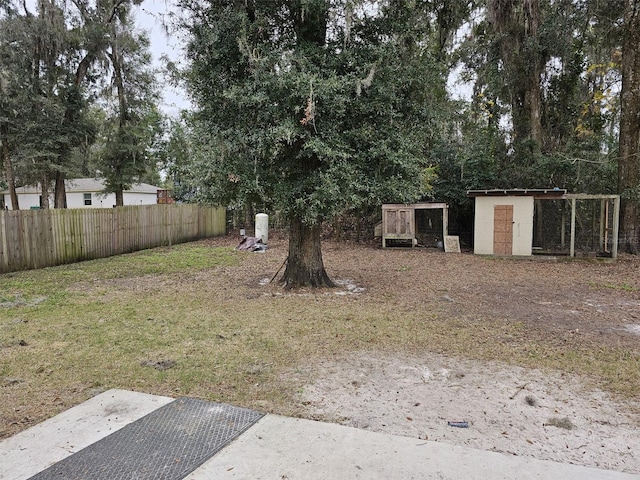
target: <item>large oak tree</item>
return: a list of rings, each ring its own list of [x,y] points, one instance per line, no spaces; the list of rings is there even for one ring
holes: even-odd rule
[[[321,259],[321,223],[348,208],[392,202],[414,201],[421,196],[430,143],[440,131],[433,120],[445,98],[443,74],[433,56],[436,49],[429,47],[427,2],[401,1],[362,2],[318,0],[276,0],[254,1],[214,0],[182,4],[191,12],[187,23],[189,67],[185,75],[197,111],[194,117],[200,144],[191,164],[191,181],[202,199],[225,205],[251,197],[288,216],[290,227],[289,255],[283,279],[285,287],[332,286]]]

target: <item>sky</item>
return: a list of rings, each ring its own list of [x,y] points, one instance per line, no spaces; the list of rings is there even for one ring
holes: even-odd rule
[[[134,7],[134,13],[136,17],[136,25],[141,29],[147,32],[150,38],[153,63],[156,68],[162,69],[161,55],[166,55],[173,61],[180,64],[182,55],[181,41],[176,34],[168,35],[162,25],[162,20],[173,6],[171,0],[145,0],[140,6]],[[159,81],[163,85],[162,92],[163,99],[160,108],[168,115],[174,117],[182,110],[191,108],[184,90],[170,86],[163,76]]]

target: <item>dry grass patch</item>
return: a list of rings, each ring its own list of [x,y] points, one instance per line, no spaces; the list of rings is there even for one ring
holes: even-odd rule
[[[315,359],[335,358],[354,351],[418,354],[426,351],[474,359],[497,360],[522,366],[553,369],[586,376],[614,393],[637,399],[640,371],[637,337],[616,329],[621,320],[618,302],[638,302],[637,260],[633,259],[609,265],[562,264],[490,261],[467,255],[448,255],[416,249],[380,249],[357,245],[326,243],[325,260],[330,274],[363,290],[284,293],[277,286],[260,284],[275,273],[286,255],[286,239],[274,234],[267,254],[233,252],[234,239],[223,238],[48,269],[0,276],[0,389],[4,400],[0,405],[0,437],[10,435],[108,388],[121,388],[171,396],[188,395],[286,414],[301,413],[296,394],[303,385],[288,374],[298,368],[308,369]],[[546,309],[549,302],[555,315],[547,321],[536,321],[537,315]],[[612,280],[634,288],[611,289]]]

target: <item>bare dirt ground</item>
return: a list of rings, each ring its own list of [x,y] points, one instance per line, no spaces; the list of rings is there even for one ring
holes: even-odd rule
[[[523,368],[492,359],[471,360],[430,352],[394,353],[372,350],[351,353],[302,366],[292,376],[305,385],[299,395],[301,415],[360,428],[510,454],[640,474],[640,413],[635,394],[629,398],[614,397],[581,376],[552,369]],[[434,250],[388,249],[330,244],[325,247],[325,262],[331,275],[344,281],[341,294],[392,298],[401,310],[431,304],[435,312],[468,320],[499,319],[523,324],[523,335],[544,338],[552,343],[580,344],[593,349],[623,349],[634,352],[636,362],[640,362],[640,260],[624,255],[615,263],[482,259],[469,254],[445,254]],[[451,422],[467,422],[468,428],[450,427]],[[629,387],[638,392],[640,385]],[[515,349],[519,339],[513,338]]]
[[[169,292],[177,298],[207,297],[211,302],[211,310],[244,308],[257,316],[267,308],[272,317],[288,317],[278,326],[292,330],[286,335],[277,336],[262,353],[266,364],[245,375],[247,381],[194,388],[189,395],[212,395],[220,401],[236,401],[221,395],[232,387],[249,389],[244,406],[264,411],[329,421],[366,429],[414,437],[417,442],[438,441],[511,454],[640,474],[640,258],[623,254],[617,262],[495,259],[477,257],[470,253],[448,254],[430,248],[393,248],[327,241],[322,244],[328,275],[341,283],[335,290],[286,292],[269,281],[287,256],[287,236],[272,231],[267,253],[239,253],[239,264],[158,277],[153,275],[110,279],[103,301],[126,292],[143,297]],[[236,345],[239,353],[246,354],[257,337],[216,332],[220,342]],[[198,242],[208,246],[236,246],[238,237],[224,237]],[[172,384],[153,383],[144,391],[173,395]],[[86,393],[72,393],[73,383],[58,395],[68,403]],[[294,360],[279,363],[275,351],[283,350]],[[268,330],[263,322],[255,321],[255,331]],[[467,422],[467,428],[450,427],[451,422]],[[299,344],[309,349],[298,355]],[[18,391],[23,384],[5,387]],[[387,322],[376,331],[375,322]],[[297,338],[299,332],[314,338]]]
[[[358,354],[314,365],[314,381],[308,384],[301,395],[309,416],[354,427],[509,454],[633,473],[640,473],[639,435],[640,417],[623,402],[617,402],[603,391],[587,387],[576,377],[510,366],[496,362],[468,361],[426,353],[419,356],[405,356],[370,354]],[[468,428],[451,427],[447,422],[464,422],[468,423]]]

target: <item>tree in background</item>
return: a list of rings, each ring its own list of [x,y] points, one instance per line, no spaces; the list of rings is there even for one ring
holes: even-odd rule
[[[624,5],[623,39],[622,52],[622,76],[621,109],[618,158],[618,188],[622,198],[621,205],[621,232],[625,248],[632,253],[638,254],[640,239],[640,122],[640,0],[625,0]]]
[[[504,144],[494,160],[481,163],[496,166],[493,186],[502,188],[556,186],[587,193],[615,192],[615,143],[619,106],[616,95],[616,86],[619,82],[617,56],[620,34],[616,26],[621,8],[618,0],[610,2],[589,2],[530,0],[523,2],[487,0],[485,9],[478,9],[475,23],[458,54],[466,66],[465,77],[474,81],[474,92],[466,130],[485,130],[485,135],[472,134],[470,139],[491,136],[493,145]],[[484,139],[477,143],[465,141],[464,150],[476,157],[489,153]],[[488,178],[485,172],[479,172],[478,177]]]
[[[117,207],[123,205],[123,192],[134,183],[140,181],[152,171],[157,170],[156,159],[151,150],[163,131],[162,116],[156,106],[159,97],[157,83],[150,65],[149,42],[146,35],[139,35],[134,32],[132,19],[128,8],[121,6],[110,25],[109,45],[106,51],[112,70],[112,83],[109,91],[113,93],[113,98],[107,98],[112,115],[105,124],[106,128],[104,145],[98,159],[98,168],[105,181],[105,193],[115,193]]]
[[[19,209],[18,197],[16,191],[13,155],[16,149],[13,137],[16,130],[15,126],[23,100],[22,96],[24,89],[20,87],[29,71],[28,63],[30,57],[15,49],[9,47],[13,41],[15,30],[17,26],[16,15],[11,4],[1,5],[5,9],[0,18],[0,161],[5,180],[10,193],[11,204],[14,210]]]
[[[58,144],[70,136],[63,124],[64,110],[64,94],[67,71],[58,59],[68,57],[70,48],[62,11],[53,4],[42,1],[37,4],[38,11],[36,16],[24,6],[24,15],[17,15],[15,11],[8,10],[0,21],[2,27],[0,37],[0,56],[2,60],[4,80],[0,100],[2,107],[2,129],[5,170],[9,185],[15,187],[16,175],[21,183],[40,183],[43,187],[43,207],[48,208],[48,189],[55,175]]]
[[[488,25],[492,30],[501,62],[502,77],[505,85],[504,96],[510,100],[514,142],[519,157],[524,157],[539,154],[542,143],[542,114],[541,81],[542,70],[547,58],[538,36],[541,22],[540,0],[487,0]]]
[[[127,0],[74,0],[70,2],[55,0],[38,0],[33,14],[25,2],[18,8],[9,0],[0,3],[0,75],[0,130],[3,171],[10,189],[15,192],[15,185],[42,185],[43,207],[48,207],[49,190],[55,188],[54,207],[65,208],[64,179],[70,176],[97,175],[96,168],[111,172],[107,182],[112,191],[145,178],[158,179],[157,173],[150,176],[149,159],[153,144],[162,126],[161,117],[155,105],[157,101],[154,78],[149,70],[148,40],[133,33],[129,6],[140,2]],[[102,96],[108,85],[114,85],[121,108],[115,108],[118,130],[101,135],[109,140],[110,160],[88,172],[89,164],[80,152],[86,153],[97,138],[96,108],[107,108],[112,104]],[[12,205],[17,208],[17,196]]]
[[[289,255],[283,281],[286,287],[332,286],[322,261],[320,234],[322,222],[349,208],[392,201],[409,202],[422,197],[424,173],[429,166],[429,146],[438,131],[434,114],[446,100],[444,78],[428,44],[421,8],[426,8],[428,2],[348,2],[316,0],[242,2],[218,0],[184,5],[190,10],[187,83],[198,110],[195,117],[202,144],[193,158],[191,180],[202,199],[224,205],[250,194],[287,215],[290,225]]]
[[[190,202],[196,198],[196,194],[189,183],[183,180],[189,177],[190,160],[193,155],[193,146],[197,140],[189,126],[188,117],[188,113],[184,112],[180,118],[170,119],[168,125],[168,134],[164,139],[161,150],[161,156],[162,166],[167,175],[166,185],[172,189],[173,196],[176,201],[185,202]]]

